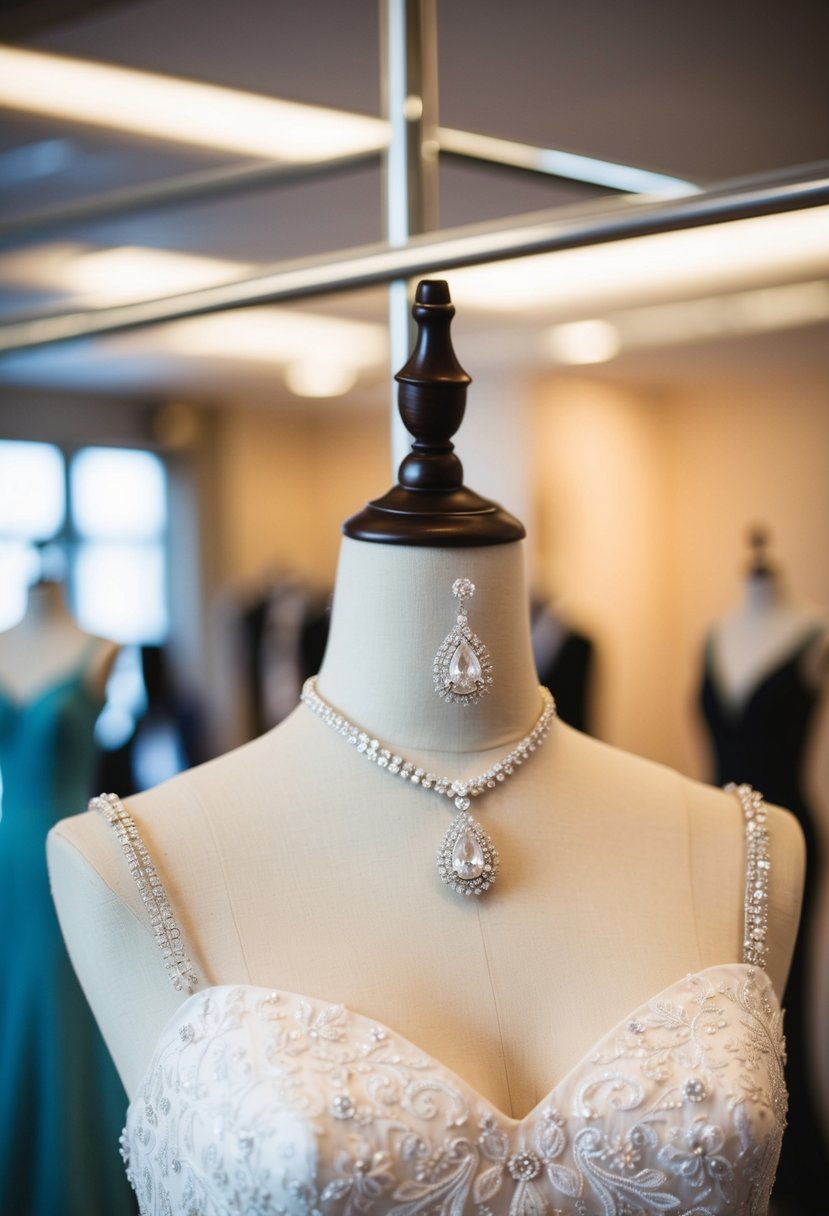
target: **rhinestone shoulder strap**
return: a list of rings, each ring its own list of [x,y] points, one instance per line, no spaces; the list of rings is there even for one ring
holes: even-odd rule
[[[745,818],[746,854],[744,939],[743,944],[743,962],[765,969],[767,954],[768,911],[768,887],[770,860],[766,811],[762,795],[747,784],[738,785],[731,783],[725,787],[726,791],[736,793],[741,803]]]
[[[133,819],[117,796],[107,792],[90,800],[88,809],[99,812],[112,827],[121,846],[145,907],[169,977],[175,991],[194,992],[198,985],[198,978],[192,963],[184,949],[181,931],[175,919],[164,887]]]

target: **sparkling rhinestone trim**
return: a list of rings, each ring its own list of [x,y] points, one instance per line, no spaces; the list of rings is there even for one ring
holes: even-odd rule
[[[749,785],[731,783],[724,788],[729,792],[735,792],[740,800],[745,818],[746,848],[745,911],[743,953],[743,962],[765,969],[767,954],[768,911],[768,882],[771,863],[769,849],[766,811],[762,795]]]
[[[452,586],[452,594],[459,600],[459,609],[455,625],[442,642],[433,660],[433,680],[436,693],[444,702],[462,705],[475,705],[489,692],[493,683],[493,671],[491,659],[486,646],[469,625],[466,601],[474,596],[476,589],[475,583],[466,577],[456,579]],[[466,666],[466,672],[452,669],[457,655]]]
[[[452,589],[452,594],[459,600],[462,606],[465,600],[470,599],[474,596],[476,589],[475,584],[467,577],[457,579],[453,582]]]
[[[185,953],[180,929],[175,919],[164,887],[151,860],[133,819],[117,796],[106,792],[90,800],[88,809],[99,812],[112,827],[120,844],[146,909],[156,939],[159,945],[167,972],[173,987],[177,991],[194,992],[198,985],[198,978],[192,963]]]
[[[479,895],[488,890],[495,880],[500,864],[499,854],[485,830],[469,815],[463,811],[459,811],[446,833],[439,849],[437,859],[438,872],[443,882],[457,892],[468,895]],[[475,862],[456,864],[456,848],[469,836],[474,840],[473,849],[477,845],[478,855]]]
[[[556,715],[555,701],[547,688],[539,686],[542,703],[542,712],[532,730],[508,753],[484,772],[466,781],[438,775],[415,765],[348,720],[321,697],[317,690],[315,677],[311,677],[304,682],[301,701],[328,726],[342,737],[368,760],[411,784],[444,796],[453,802],[456,811],[463,813],[469,810],[472,799],[496,788],[515,772],[545,740]],[[485,841],[495,856],[485,860],[492,868],[484,880],[472,886],[464,882],[459,887],[446,854],[447,833],[438,854],[438,868],[444,883],[463,893],[481,894],[493,884],[498,863],[497,851],[488,836]]]
[[[489,691],[493,682],[492,665],[488,650],[479,637],[473,633],[468,624],[468,618],[464,615],[458,615],[456,627],[445,638],[437,652],[433,664],[433,681],[436,693],[443,701],[465,705],[475,705]],[[465,643],[478,663],[480,674],[473,688],[464,692],[452,676],[452,661],[455,654]]]

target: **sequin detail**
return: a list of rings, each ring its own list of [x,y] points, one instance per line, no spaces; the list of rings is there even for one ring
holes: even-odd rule
[[[668,1212],[685,1215],[765,1214],[785,1119],[780,1013],[769,981],[761,971],[735,962],[680,980],[636,1012],[637,1034],[626,1017],[523,1121],[506,1118],[452,1072],[389,1029],[339,1006],[247,986],[214,988],[189,998],[166,1029],[144,1081],[130,1106],[123,1144],[143,1216],[173,1213],[332,1216],[616,1216]]]
[[[737,785],[731,783],[725,787],[728,792],[735,792],[739,798],[745,816],[746,852],[745,902],[743,960],[762,968],[766,966],[768,921],[768,885],[771,862],[766,821],[766,812],[762,795],[747,784]]]

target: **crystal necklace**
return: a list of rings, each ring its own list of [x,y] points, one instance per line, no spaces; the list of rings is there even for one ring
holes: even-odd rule
[[[458,893],[479,896],[491,887],[499,870],[499,854],[488,834],[469,812],[471,799],[496,788],[515,772],[545,740],[556,712],[554,700],[548,689],[540,686],[542,712],[529,734],[484,773],[465,781],[439,776],[415,766],[349,721],[321,697],[317,690],[315,677],[310,677],[304,684],[300,699],[326,724],[342,736],[365,758],[390,774],[453,800],[457,813],[444,836],[437,854],[437,869],[442,881]]]

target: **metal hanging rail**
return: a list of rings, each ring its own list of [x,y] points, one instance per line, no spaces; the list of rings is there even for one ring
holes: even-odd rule
[[[73,339],[97,337],[176,320],[254,305],[263,305],[358,289],[465,266],[602,243],[779,212],[809,208],[829,203],[829,164],[822,164],[801,180],[719,187],[681,198],[653,202],[636,197],[595,204],[579,211],[559,208],[525,217],[521,222],[498,227],[474,225],[416,238],[397,248],[385,244],[347,250],[323,257],[279,263],[254,276],[178,295],[113,307],[40,316],[0,325],[0,352],[20,351]]]
[[[473,161],[536,176],[547,176],[562,181],[597,187],[616,193],[643,193],[655,196],[669,197],[696,191],[699,187],[691,181],[630,165],[603,160],[559,149],[544,148],[513,141],[439,126],[437,135],[441,157],[467,162]]]
[[[160,207],[203,201],[252,190],[300,183],[309,180],[332,177],[380,165],[383,151],[379,149],[345,155],[307,164],[285,165],[259,161],[192,172],[170,179],[117,190],[73,203],[48,208],[0,222],[0,247],[36,240],[71,227]]]
[[[388,246],[406,248],[414,237],[439,228],[439,195],[437,125],[438,110],[436,0],[380,0],[381,62],[380,66],[384,113],[389,125],[389,142],[384,161],[384,236]],[[395,405],[397,394],[394,376],[410,354],[414,331],[411,309],[415,285],[405,277],[395,277],[388,284],[389,386],[392,474],[410,449],[412,440]]]
[[[388,144],[373,150],[347,154],[315,163],[290,165],[256,161],[190,172],[158,182],[150,182],[0,220],[0,248],[35,240],[84,224],[139,213],[156,208],[205,202],[255,190],[286,186],[381,167]],[[556,149],[543,148],[447,128],[437,128],[436,139],[440,158],[484,165],[523,175],[541,176],[602,189],[617,194],[641,192],[671,196],[698,189],[693,183],[625,164],[600,160]]]

